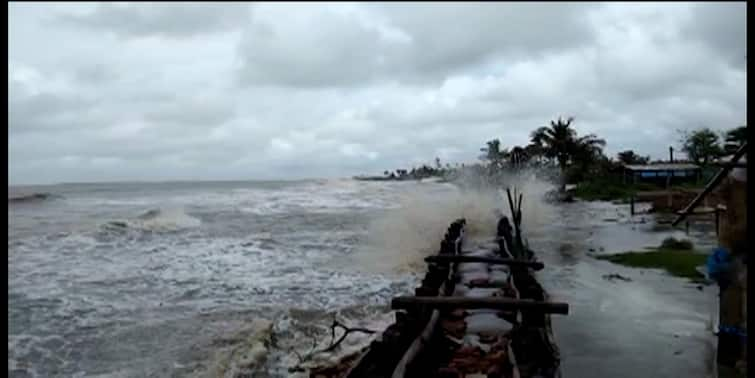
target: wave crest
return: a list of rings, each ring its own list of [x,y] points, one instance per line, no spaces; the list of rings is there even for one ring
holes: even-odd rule
[[[136,229],[140,230],[161,232],[170,231],[175,231],[183,229],[200,227],[201,221],[187,214],[184,209],[180,208],[163,208],[151,209],[145,212],[134,219],[111,221],[106,224],[105,228],[112,230]]]

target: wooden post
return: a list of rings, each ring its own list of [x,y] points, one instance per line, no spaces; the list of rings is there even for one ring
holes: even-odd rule
[[[666,184],[666,190],[668,195],[667,200],[667,205],[670,210],[673,210],[673,201],[671,189],[670,190],[670,186],[671,176],[670,178],[671,171],[667,171]]]
[[[635,215],[635,197],[633,193],[630,197],[630,215],[633,216]]]

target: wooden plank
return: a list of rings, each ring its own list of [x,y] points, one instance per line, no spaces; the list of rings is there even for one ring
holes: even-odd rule
[[[544,268],[544,264],[542,262],[505,258],[482,257],[476,256],[452,255],[434,255],[425,258],[425,261],[431,263],[484,263],[496,265],[523,266],[529,267],[535,270],[540,270]]]
[[[568,303],[538,301],[523,299],[514,299],[498,297],[479,298],[459,297],[430,297],[400,296],[392,299],[391,306],[393,310],[415,308],[418,306],[424,306],[436,309],[454,309],[458,308],[471,309],[485,309],[514,310],[533,311],[554,314],[568,314]]]
[[[685,219],[688,214],[692,212],[697,205],[724,179],[733,166],[729,164],[729,166],[722,168],[710,182],[706,186],[702,192],[698,194],[682,212],[672,223],[672,226],[676,226],[680,222]],[[745,142],[735,153],[731,160],[731,163],[736,163],[746,152],[747,143]]]

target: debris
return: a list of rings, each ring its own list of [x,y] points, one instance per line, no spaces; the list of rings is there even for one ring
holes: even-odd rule
[[[622,276],[622,275],[615,273],[611,274],[603,275],[602,278],[611,281],[613,281],[617,279],[629,282],[633,281],[632,280],[631,278]]]

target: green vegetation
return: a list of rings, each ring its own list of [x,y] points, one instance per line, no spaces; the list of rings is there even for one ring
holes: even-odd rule
[[[631,251],[617,254],[602,256],[597,256],[596,258],[627,266],[639,268],[660,268],[675,276],[692,279],[695,282],[699,282],[704,281],[705,277],[696,270],[697,267],[705,264],[707,255],[694,250],[691,242],[687,240],[677,240],[673,238],[669,238],[663,241],[660,247],[649,248],[647,251]]]
[[[723,149],[720,143],[719,136],[708,128],[703,128],[695,131],[683,133],[683,136],[680,142],[682,143],[682,149],[695,164],[702,165],[706,165],[714,159],[723,155]]]
[[[597,179],[578,183],[574,191],[575,197],[589,201],[608,201],[627,198],[631,197],[635,193],[634,189],[626,185],[617,185],[616,183],[606,180]]]
[[[670,237],[663,240],[661,244],[660,248],[664,249],[677,250],[693,250],[693,244],[691,241],[684,239],[677,239]]]
[[[725,143],[723,147],[725,153],[729,154],[733,154],[739,146],[743,144],[747,139],[747,131],[746,126],[740,126],[740,127],[727,131],[724,135],[724,139]]]
[[[650,157],[648,156],[643,157],[638,155],[632,150],[625,150],[617,154],[617,160],[623,164],[628,164],[626,165],[635,164],[646,164],[650,161]]]
[[[550,122],[550,127],[541,127],[532,132],[531,137],[531,142],[543,156],[549,159],[555,159],[563,176],[565,176],[569,165],[586,169],[602,155],[602,148],[606,144],[605,140],[599,138],[592,134],[578,137],[576,131],[570,127],[575,118],[570,117],[566,120],[560,119]],[[560,188],[562,192],[565,189],[566,181],[562,180]]]
[[[530,135],[530,141],[528,145],[506,148],[500,139],[490,139],[480,150],[479,163],[469,165],[449,164],[442,165],[439,158],[435,158],[434,164],[424,164],[419,167],[384,172],[382,176],[358,178],[370,180],[416,180],[431,177],[438,177],[445,181],[451,181],[459,177],[480,177],[485,182],[496,183],[505,170],[517,170],[524,167],[546,168],[538,171],[541,175],[546,174],[548,180],[558,181],[560,191],[564,192],[567,184],[577,184],[573,196],[585,200],[626,201],[638,191],[658,190],[661,186],[645,183],[625,183],[624,164],[651,164],[664,162],[658,160],[651,162],[649,156],[642,156],[629,149],[620,152],[613,158],[605,155],[603,149],[607,142],[593,134],[579,135],[573,127],[574,117],[560,118],[550,121],[550,125],[537,128]],[[733,151],[746,140],[746,126],[740,126],[719,135],[706,128],[684,133],[680,142],[682,151],[686,152],[690,160],[702,166],[702,179],[697,182],[672,183],[672,189],[699,189],[718,171],[718,167],[709,164],[726,152]],[[683,162],[676,158],[674,162]]]

